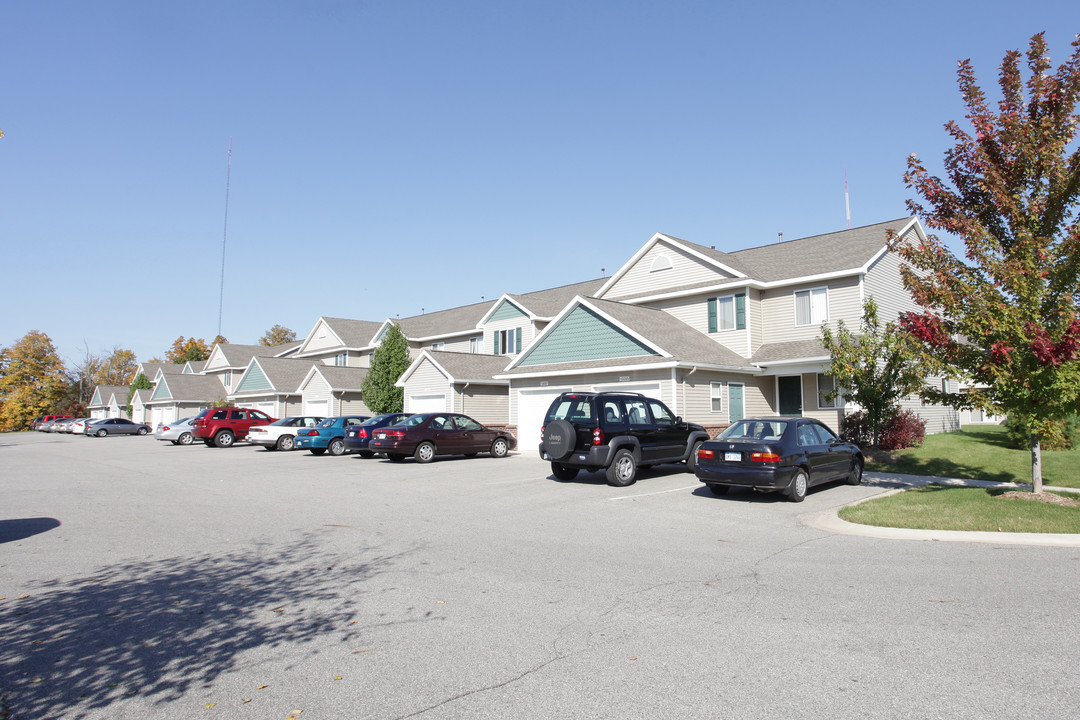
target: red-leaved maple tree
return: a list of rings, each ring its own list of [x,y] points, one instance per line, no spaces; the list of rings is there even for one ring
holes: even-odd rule
[[[1000,69],[1000,99],[994,108],[976,81],[970,60],[959,62],[958,78],[970,129],[952,120],[944,126],[955,143],[944,155],[945,180],[930,174],[916,155],[909,156],[905,180],[922,201],[908,201],[909,210],[921,217],[928,228],[952,234],[963,242],[964,255],[960,258],[933,234],[923,243],[895,245],[906,262],[904,283],[926,312],[903,316],[901,325],[919,341],[924,359],[943,373],[972,385],[964,394],[924,390],[925,399],[1007,415],[1023,422],[1030,434],[1033,489],[1042,493],[1041,439],[1055,432],[1061,418],[1080,412],[1080,222],[1080,148],[1076,147],[1080,90],[1080,35],[1072,44],[1072,55],[1054,71],[1043,35],[1032,36],[1026,55],[1026,79],[1020,51],[1007,52]]]

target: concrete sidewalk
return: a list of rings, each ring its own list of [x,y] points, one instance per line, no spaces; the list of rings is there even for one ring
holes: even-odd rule
[[[1068,547],[1080,547],[1080,534],[1065,534],[955,531],[945,530],[922,530],[871,526],[847,522],[837,517],[842,505],[823,513],[814,513],[801,516],[802,521],[808,526],[828,532],[886,539],[986,543],[1020,545],[1034,545]],[[974,480],[887,473],[866,472],[862,485],[878,488],[882,491],[858,502],[863,502],[903,491],[915,487],[934,484],[949,487],[973,487],[1030,490],[1032,485]],[[1080,493],[1080,489],[1045,486],[1046,490],[1069,493]]]

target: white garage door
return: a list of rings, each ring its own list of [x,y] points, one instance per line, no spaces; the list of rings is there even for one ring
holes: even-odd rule
[[[563,392],[569,392],[571,388],[545,388],[537,390],[519,390],[517,394],[517,437],[519,451],[529,454],[535,452],[541,441],[541,429],[548,409],[553,399]]]
[[[653,399],[664,400],[661,396],[661,388],[659,383],[639,383],[635,384],[627,383],[617,383],[619,384],[601,385],[594,386],[593,390],[597,392],[624,392],[639,393]]]
[[[151,410],[151,426],[156,429],[158,425],[163,424],[163,408],[159,407],[153,407]]]
[[[329,400],[304,400],[304,415],[326,417],[329,415]]]
[[[271,417],[275,417],[276,407],[276,403],[272,401],[268,402],[262,402],[245,404],[240,406],[261,411]]]
[[[409,401],[406,410],[411,413],[440,412],[446,411],[447,406],[445,394],[419,395],[409,396]]]

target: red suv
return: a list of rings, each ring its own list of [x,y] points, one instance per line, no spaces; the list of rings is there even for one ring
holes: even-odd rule
[[[207,446],[230,447],[235,441],[245,439],[251,427],[258,425],[267,425],[277,420],[260,411],[234,407],[211,408],[200,413],[193,423],[193,436],[202,440]]]

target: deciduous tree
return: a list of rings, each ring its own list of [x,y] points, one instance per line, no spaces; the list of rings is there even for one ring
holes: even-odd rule
[[[142,373],[138,373],[131,385],[127,399],[127,410],[129,418],[133,416],[133,410],[132,401],[135,395],[136,390],[141,389],[149,389],[153,388],[153,383]]]
[[[363,399],[368,408],[375,413],[401,412],[403,408],[403,389],[394,385],[409,366],[410,360],[408,342],[398,326],[391,323],[373,354],[370,369],[362,384]]]
[[[174,342],[172,346],[166,353],[166,361],[174,363],[196,362],[204,360],[208,358],[211,350],[206,344],[203,339],[187,338],[180,336]]]
[[[908,336],[898,331],[897,323],[891,322],[881,325],[875,300],[871,296],[864,305],[860,333],[856,334],[847,328],[843,320],[838,321],[835,334],[826,325],[822,325],[822,343],[832,356],[829,372],[835,382],[834,390],[826,395],[825,399],[832,400],[838,397],[858,403],[866,413],[874,446],[878,446],[881,428],[899,412],[901,399],[919,391],[923,385],[924,372],[919,362],[917,353]]]
[[[1017,418],[1029,429],[1034,490],[1042,492],[1041,439],[1061,419],[1080,410],[1080,318],[1077,305],[1080,288],[1080,149],[1076,145],[1080,91],[1080,36],[1072,43],[1072,55],[1053,71],[1042,33],[1031,38],[1026,55],[1026,80],[1020,51],[1007,52],[1000,68],[1000,96],[995,109],[977,83],[970,60],[959,62],[958,78],[970,129],[952,120],[945,126],[954,143],[944,156],[945,180],[931,174],[914,154],[909,157],[905,180],[922,201],[909,201],[909,207],[932,229],[950,233],[964,242],[964,257],[955,254],[938,238],[932,235],[924,243],[897,246],[906,261],[905,284],[926,312],[905,316],[902,324],[920,343],[924,358],[949,375],[973,384],[969,393],[924,392],[925,399]]]
[[[279,324],[276,324],[266,332],[258,341],[261,345],[270,347],[283,344],[295,342],[297,337],[296,332]]]
[[[11,347],[0,350],[0,430],[8,431],[26,429],[36,416],[50,413],[64,398],[69,385],[63,364],[50,338],[45,334],[33,329]]]

